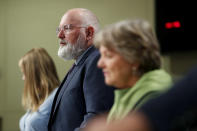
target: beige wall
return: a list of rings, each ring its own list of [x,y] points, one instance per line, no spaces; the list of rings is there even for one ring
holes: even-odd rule
[[[154,26],[154,7],[153,0],[0,0],[0,114],[3,118],[3,131],[18,131],[18,121],[21,116],[24,112],[21,106],[20,100],[23,87],[23,82],[21,79],[21,75],[20,71],[18,67],[18,61],[22,55],[23,55],[29,50],[34,47],[43,47],[47,49],[49,53],[53,58],[56,64],[60,78],[63,79],[63,77],[66,73],[72,62],[66,62],[61,59],[57,57],[58,44],[58,40],[56,37],[55,30],[59,23],[61,17],[66,10],[72,8],[76,7],[80,7],[87,8],[91,10],[97,15],[100,20],[102,26],[124,19],[131,18],[142,18],[147,19]],[[169,56],[164,57],[165,62],[164,66],[169,72],[171,69],[171,60]]]
[[[29,50],[34,47],[43,47],[47,49],[50,54],[53,58],[56,64],[60,78],[63,79],[63,78],[72,62],[66,62],[58,58],[57,54],[58,46],[58,40],[56,37],[55,30],[59,23],[61,17],[65,11],[71,8],[77,7],[81,7],[90,9],[97,15],[100,20],[102,26],[124,19],[131,18],[144,18],[148,20],[153,24],[153,11],[154,13],[153,4],[153,0],[85,0],[17,0],[0,0],[0,61],[1,59],[0,68],[0,114],[3,118],[3,131],[18,131],[18,121],[21,116],[24,112],[21,106],[20,100],[23,87],[23,82],[21,79],[21,75],[20,71],[18,67],[18,61],[22,55],[23,55]]]

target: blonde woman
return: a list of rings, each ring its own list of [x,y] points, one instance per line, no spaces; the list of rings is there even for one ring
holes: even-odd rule
[[[22,104],[25,110],[27,111],[25,115],[20,119],[20,123],[19,123],[21,131],[47,131],[47,126],[53,99],[60,83],[60,81],[58,77],[55,65],[52,59],[44,48],[33,48],[22,57],[19,61],[19,66],[23,75],[22,79],[24,80],[24,89],[22,99]]]

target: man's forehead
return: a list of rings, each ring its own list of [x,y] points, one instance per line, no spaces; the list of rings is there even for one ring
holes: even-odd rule
[[[78,25],[82,23],[81,20],[81,18],[78,14],[74,13],[68,13],[66,14],[62,17],[62,18],[60,22],[60,26],[62,26],[67,24]]]

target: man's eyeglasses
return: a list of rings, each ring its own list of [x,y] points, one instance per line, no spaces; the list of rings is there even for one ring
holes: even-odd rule
[[[68,33],[71,31],[76,28],[85,28],[88,26],[75,26],[71,24],[67,24],[69,25],[65,25],[62,27],[58,27],[56,30],[56,34],[57,36],[62,29],[66,35]]]

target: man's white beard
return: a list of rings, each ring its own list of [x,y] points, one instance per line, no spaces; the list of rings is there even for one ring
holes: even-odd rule
[[[84,38],[83,40],[80,34],[76,42],[77,43],[72,44],[67,42],[68,41],[63,40],[59,41],[67,44],[63,46],[60,46],[58,52],[58,56],[64,59],[65,60],[70,60],[78,58],[78,56],[80,56],[86,49],[86,44]]]

